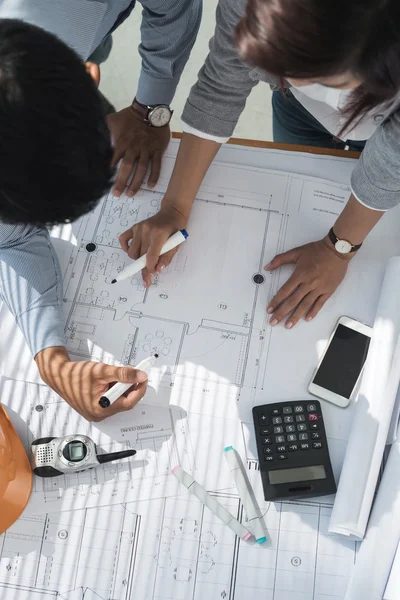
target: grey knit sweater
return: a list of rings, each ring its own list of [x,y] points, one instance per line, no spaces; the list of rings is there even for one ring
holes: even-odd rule
[[[231,137],[239,117],[245,106],[246,100],[252,89],[261,79],[276,87],[279,81],[267,74],[251,68],[240,59],[234,46],[234,30],[240,18],[244,13],[247,0],[220,0],[217,10],[215,35],[210,42],[210,52],[199,74],[198,81],[193,87],[184,109],[182,119],[188,125],[207,134],[220,137]],[[369,139],[352,176],[352,189],[357,198],[368,207],[379,210],[387,210],[400,203],[400,108],[398,104]]]

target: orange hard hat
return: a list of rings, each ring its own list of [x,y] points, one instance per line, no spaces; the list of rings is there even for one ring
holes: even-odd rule
[[[30,464],[23,445],[16,432],[3,406],[0,403],[0,533],[4,532],[19,518],[26,506],[29,499],[32,487],[32,472]]]

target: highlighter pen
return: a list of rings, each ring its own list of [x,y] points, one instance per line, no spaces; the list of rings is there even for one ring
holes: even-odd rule
[[[146,253],[138,259],[134,261],[117,275],[111,282],[113,284],[124,280],[133,276],[142,270],[146,265]],[[179,231],[172,235],[162,247],[160,252],[160,256],[168,252],[176,247],[186,240],[189,234],[184,229]]]
[[[251,532],[249,531],[226,510],[224,506],[223,506],[200,485],[190,474],[183,470],[180,466],[176,466],[172,471],[175,476],[188,490],[189,492],[193,494],[215,515],[239,537],[244,541],[248,541],[252,536]]]
[[[252,530],[258,544],[262,544],[267,541],[265,524],[253,490],[239,454],[231,446],[224,448],[224,453],[230,470],[232,473],[239,496],[242,502],[248,519],[248,523]]]
[[[99,400],[99,405],[103,408],[107,408],[112,404],[121,396],[128,390],[132,387],[133,383],[126,383],[118,382],[106,392],[103,394]],[[143,360],[136,366],[133,368],[143,371],[147,373],[150,369],[155,363],[159,355],[155,353],[154,355]]]

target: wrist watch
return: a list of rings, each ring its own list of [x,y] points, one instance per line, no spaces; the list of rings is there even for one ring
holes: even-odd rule
[[[169,106],[163,104],[151,106],[145,105],[138,102],[135,98],[131,105],[133,110],[143,118],[144,122],[146,122],[149,126],[159,128],[168,125],[172,117],[173,112]]]
[[[353,245],[348,241],[343,239],[339,239],[334,232],[333,228],[331,228],[328,234],[328,236],[334,247],[337,252],[341,254],[347,254],[355,252],[361,248],[362,243],[357,245]]]

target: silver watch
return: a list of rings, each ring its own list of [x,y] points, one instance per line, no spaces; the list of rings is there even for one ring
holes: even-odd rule
[[[132,109],[141,116],[146,123],[151,126],[157,128],[163,127],[169,124],[172,118],[173,112],[169,106],[163,104],[152,106],[144,105],[138,102],[135,98],[132,104]]]

